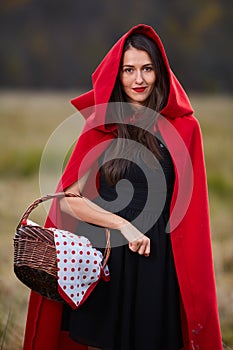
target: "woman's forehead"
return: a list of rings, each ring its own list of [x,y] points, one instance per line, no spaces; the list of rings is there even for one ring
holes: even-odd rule
[[[123,65],[131,66],[140,65],[147,65],[152,64],[152,61],[149,55],[146,51],[142,50],[139,50],[135,48],[132,47],[125,51],[125,52],[123,56]]]

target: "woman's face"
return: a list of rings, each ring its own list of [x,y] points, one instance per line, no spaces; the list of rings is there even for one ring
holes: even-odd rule
[[[126,95],[128,99],[128,101],[137,105],[144,105],[147,99],[150,95],[153,89],[156,79],[156,75],[152,61],[150,57],[146,51],[141,50],[131,47],[124,54],[123,59],[123,63],[121,68],[120,77],[122,88]]]

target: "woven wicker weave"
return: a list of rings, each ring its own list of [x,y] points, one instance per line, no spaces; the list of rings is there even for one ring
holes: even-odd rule
[[[16,234],[14,240],[14,271],[19,280],[31,289],[37,292],[41,295],[53,300],[59,301],[63,301],[58,292],[57,273],[57,261],[55,244],[54,242],[53,231],[40,226],[27,225],[27,219],[30,213],[41,203],[54,198],[73,197],[81,197],[80,195],[69,193],[58,193],[56,194],[48,195],[35,200],[27,209],[23,215],[17,227]],[[108,229],[106,229],[106,246],[102,263],[103,269],[106,265],[110,254],[110,233]]]

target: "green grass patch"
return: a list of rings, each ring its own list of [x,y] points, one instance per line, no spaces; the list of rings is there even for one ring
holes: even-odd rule
[[[208,185],[209,191],[216,195],[220,198],[227,198],[232,199],[233,193],[233,183],[231,182],[223,176],[214,173],[210,173],[208,176]]]
[[[231,322],[222,325],[222,333],[223,341],[226,346],[224,349],[229,350],[231,350],[233,346],[233,322]]]
[[[41,150],[33,149],[28,149],[30,150],[25,149],[25,151],[15,149],[10,151],[2,153],[0,160],[0,172],[2,177],[13,177],[17,178],[24,177],[28,177],[33,175],[38,172],[41,156]]]

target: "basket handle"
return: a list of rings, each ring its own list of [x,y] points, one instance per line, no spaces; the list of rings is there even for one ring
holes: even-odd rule
[[[27,220],[30,214],[39,204],[48,200],[56,198],[73,197],[78,197],[82,198],[82,196],[78,194],[61,192],[60,192],[53,194],[49,194],[41,197],[35,200],[26,210],[22,216],[22,217],[17,228],[21,227],[19,226],[23,226],[27,225]]]
[[[21,226],[23,226],[27,225],[27,220],[30,214],[39,204],[48,200],[56,198],[73,197],[83,198],[83,196],[82,195],[69,192],[57,192],[59,193],[45,195],[35,200],[26,210],[22,216],[22,217],[17,227],[17,231]],[[110,254],[111,249],[110,240],[110,230],[109,228],[105,228],[106,232],[106,244],[103,256],[102,266],[103,270],[107,264]]]

